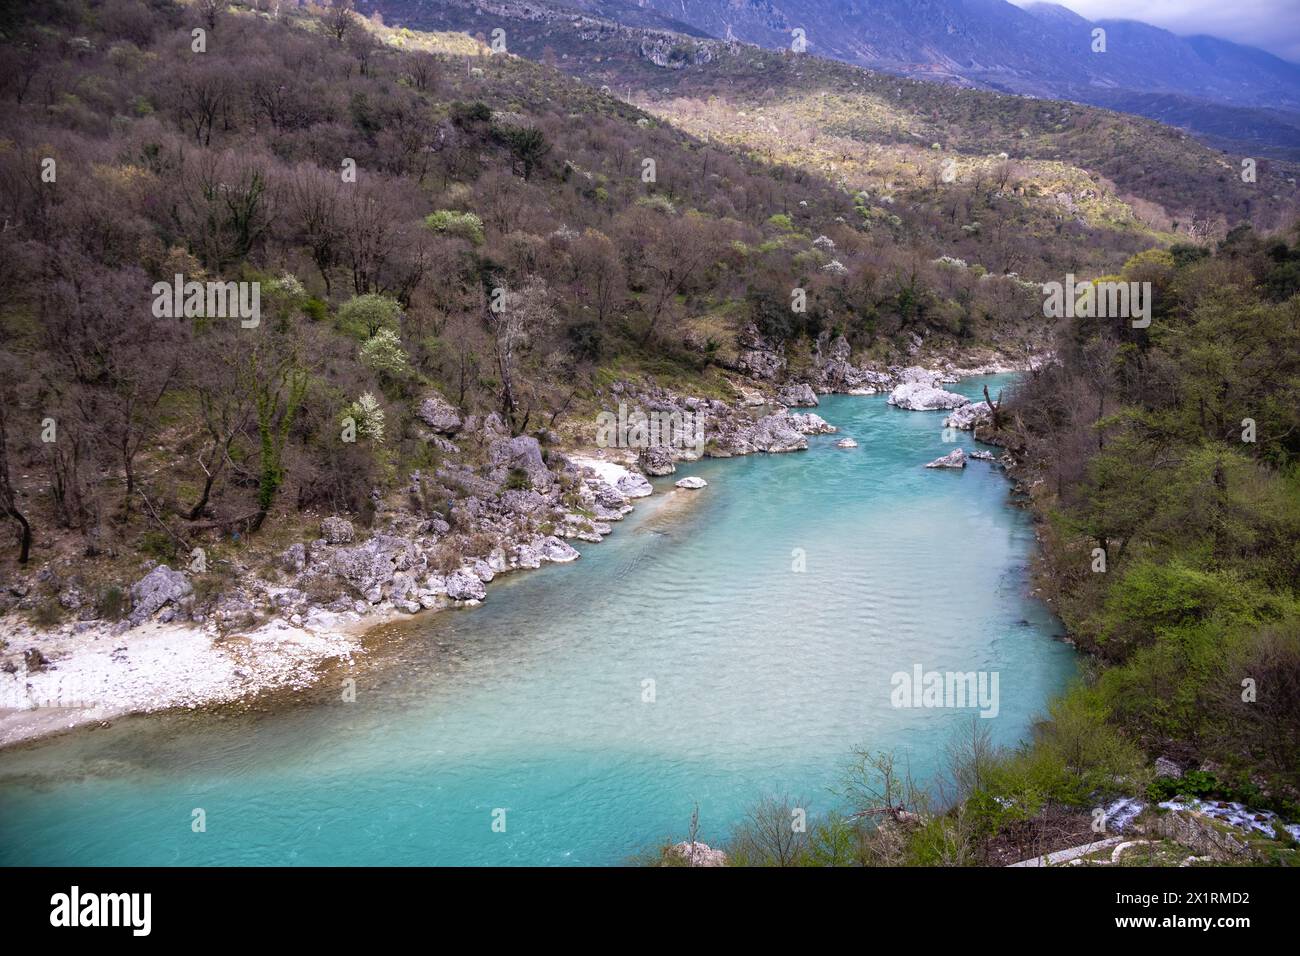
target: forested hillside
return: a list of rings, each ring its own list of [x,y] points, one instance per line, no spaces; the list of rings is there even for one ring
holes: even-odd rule
[[[88,556],[132,566],[141,551],[167,561],[201,546],[232,549],[288,531],[301,516],[340,511],[366,516],[413,471],[465,460],[427,433],[415,413],[435,388],[463,415],[500,413],[510,434],[585,433],[604,385],[628,374],[688,383],[697,394],[732,395],[720,373],[738,362],[738,335],[749,326],[806,354],[820,334],[835,335],[883,363],[902,359],[921,342],[1025,348],[1043,340],[1033,285],[935,259],[935,250],[898,227],[870,223],[853,195],[803,170],[746,158],[724,145],[703,143],[550,67],[511,56],[488,56],[467,36],[395,35],[341,7],[320,10],[117,0],[42,5],[5,33],[0,197],[3,207],[4,496],[13,542],[4,559]],[[158,315],[154,283],[185,279],[260,282],[261,322]],[[510,322],[489,308],[495,289],[513,297]],[[430,491],[444,512],[463,489]],[[789,310],[792,289],[806,290],[807,311]],[[360,424],[357,441],[340,440],[342,420]]]
[[[1089,265],[1174,233],[1195,239],[1220,238],[1241,220],[1267,230],[1288,224],[1297,211],[1296,164],[1257,157],[1255,182],[1243,181],[1241,156],[1208,148],[1183,131],[1140,118],[1090,106],[955,87],[892,76],[813,55],[784,52],[616,22],[547,3],[468,3],[463,0],[363,0],[361,8],[382,12],[391,26],[463,30],[488,43],[494,29],[502,30],[507,50],[545,62],[646,107],[692,132],[746,145],[758,155],[806,168],[874,197],[904,192],[922,221],[952,217],[944,202],[957,194],[980,194],[994,167],[1007,162],[1015,184],[1016,208],[1000,213],[1016,222],[1023,271],[1037,278],[1033,260],[1041,257],[1054,272],[1070,261]],[[933,189],[949,161],[957,166],[951,190]],[[944,245],[960,239],[952,231],[930,227],[929,235]],[[983,218],[970,212],[958,227]]]

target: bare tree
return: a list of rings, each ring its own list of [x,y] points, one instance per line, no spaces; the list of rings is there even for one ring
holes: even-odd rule
[[[330,8],[323,19],[327,30],[339,44],[343,44],[352,30],[357,26],[353,0],[331,0]]]
[[[520,355],[536,338],[553,328],[556,322],[556,314],[549,302],[549,294],[545,282],[538,277],[530,277],[523,288],[517,291],[505,291],[504,296],[494,291],[488,298],[487,322],[494,334],[494,352],[501,383],[501,397],[502,409],[516,434],[527,427],[528,414],[520,421],[518,417],[518,398],[515,385],[516,366]]]
[[[745,819],[734,834],[728,854],[734,862],[751,866],[795,866],[808,849],[808,839],[806,819],[806,802],[801,799],[766,797],[747,811]]]
[[[437,83],[442,70],[437,57],[427,52],[416,52],[405,57],[403,64],[407,78],[413,87],[420,92],[432,91]]]
[[[20,530],[19,564],[26,564],[29,558],[32,541],[32,530],[29,522],[18,506],[18,493],[12,481],[9,466],[9,457],[7,431],[7,410],[10,405],[10,395],[1,395],[0,400],[0,511],[19,523]]]
[[[332,294],[331,272],[341,261],[344,236],[344,208],[343,189],[340,177],[308,163],[302,163],[295,167],[289,183],[289,219],[296,224],[296,239],[306,246],[324,281],[327,296]]]
[[[215,31],[218,21],[224,13],[227,6],[226,0],[197,0],[196,7],[201,18],[209,30]]]

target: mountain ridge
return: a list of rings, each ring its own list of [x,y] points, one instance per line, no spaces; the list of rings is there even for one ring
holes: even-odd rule
[[[1222,107],[1280,110],[1300,120],[1300,66],[1263,50],[1204,34],[1184,37],[1132,18],[1090,20],[1054,3],[1021,8],[1001,0],[803,0],[796,4],[780,0],[641,0],[634,9],[661,14],[665,28],[672,20],[719,39],[735,39],[772,49],[789,49],[799,28],[808,52],[904,76],[1046,98],[1067,99],[1164,120],[1168,112],[1152,112],[1152,96],[1178,96],[1184,100],[1179,116],[1188,130],[1222,139]],[[1267,127],[1262,134],[1233,141],[1246,152],[1297,158],[1300,147],[1288,132],[1275,136]],[[618,0],[571,0],[567,6],[629,25],[628,4]],[[1105,52],[1095,52],[1093,30],[1105,30]]]

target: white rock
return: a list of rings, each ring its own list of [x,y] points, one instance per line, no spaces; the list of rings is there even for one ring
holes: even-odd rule
[[[634,473],[628,473],[618,479],[616,486],[618,491],[629,498],[638,498],[650,496],[653,492],[653,488],[648,480],[644,476]]]
[[[515,566],[519,568],[530,569],[540,568],[542,561],[541,555],[535,549],[528,545],[520,544],[515,550]]]
[[[725,866],[727,861],[726,853],[719,849],[714,849],[703,843],[690,843],[684,841],[673,846],[670,850],[683,859],[691,866],[711,867],[716,866]]]
[[[963,449],[959,448],[952,452],[925,465],[926,468],[953,468],[958,469],[966,467],[966,457]]]
[[[845,448],[853,448],[858,447],[858,443],[851,437],[846,437],[835,442],[836,447]]]
[[[446,577],[447,595],[454,600],[462,601],[481,600],[486,597],[486,589],[484,584],[472,570],[462,567]]]
[[[786,416],[793,428],[802,434],[809,435],[829,434],[838,431],[837,427],[832,425],[815,413],[793,413]]]
[[[992,411],[987,402],[981,401],[969,403],[958,408],[945,418],[944,426],[966,430],[970,430],[976,425],[990,421],[992,417]]]
[[[907,410],[934,410],[959,408],[971,402],[968,398],[921,382],[909,382],[898,386],[892,391],[888,400],[889,404]]]
[[[575,560],[580,556],[579,552],[566,542],[556,536],[549,536],[542,541],[540,549],[543,559],[549,561],[557,563],[565,563]]]
[[[699,489],[707,486],[707,482],[703,479],[695,476],[691,476],[680,479],[675,483],[676,487],[686,489]]]

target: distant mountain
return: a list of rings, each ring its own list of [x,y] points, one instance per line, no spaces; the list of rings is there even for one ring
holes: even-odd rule
[[[389,24],[486,38],[496,28],[504,29],[510,53],[547,64],[643,108],[691,134],[832,179],[846,190],[889,194],[951,153],[994,164],[1001,153],[1018,165],[1027,196],[1052,208],[1040,210],[1051,222],[1017,224],[1016,230],[1035,236],[1036,247],[1072,256],[1091,242],[1061,228],[1063,215],[1080,228],[1097,228],[1138,241],[1147,227],[1162,235],[1189,233],[1197,223],[1216,222],[1225,230],[1244,220],[1266,230],[1296,220],[1299,169],[1284,156],[1249,150],[1232,157],[1234,143],[1266,137],[1291,145],[1300,159],[1300,113],[1212,104],[1174,94],[1095,89],[1105,108],[999,92],[903,78],[836,59],[795,54],[740,41],[685,36],[662,25],[636,26],[591,11],[601,0],[357,0],[362,13],[380,12]],[[1176,127],[1191,113],[1207,121],[1206,146],[1184,131],[1130,113],[1149,112]],[[927,207],[908,228],[942,234],[953,212]],[[1237,175],[1242,155],[1259,158],[1260,188]],[[912,212],[934,199],[920,184]],[[944,250],[960,258],[965,247],[945,236]],[[1138,97],[1141,111],[1118,102]],[[907,216],[903,204],[890,211]]]
[[[1166,30],[1131,20],[1090,21],[1059,5],[1042,2],[1023,9],[1001,0],[638,0],[635,9],[655,12],[718,38],[733,38],[772,48],[789,48],[800,29],[810,52],[902,75],[1042,97],[1070,99],[1179,122],[1198,133],[1222,139],[1223,130],[1236,127],[1251,133],[1250,120],[1225,120],[1224,106],[1300,114],[1300,67],[1266,52],[1208,36],[1180,37]],[[1257,134],[1233,141],[1242,148],[1296,147],[1293,122],[1300,123],[1299,115],[1264,124]],[[568,0],[567,5],[632,26],[628,17],[631,0]],[[1093,52],[1095,29],[1105,30],[1105,52]]]

